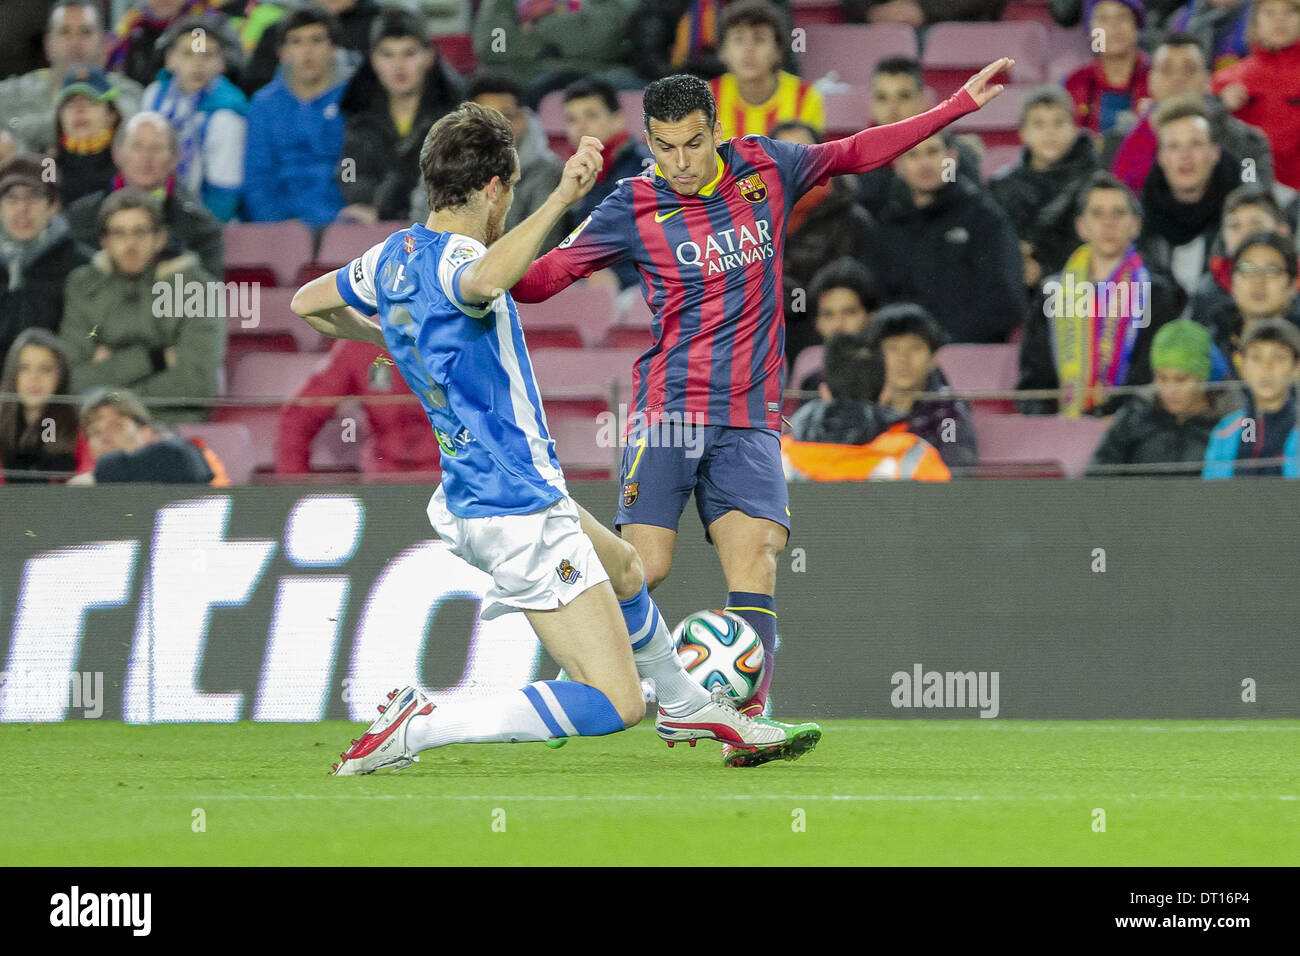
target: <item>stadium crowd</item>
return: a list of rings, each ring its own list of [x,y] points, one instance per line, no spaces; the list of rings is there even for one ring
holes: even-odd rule
[[[1052,470],[1053,442],[1070,443],[1090,474],[1300,475],[1295,393],[1300,356],[1297,244],[1300,224],[1300,0],[843,0],[842,6],[792,0],[478,0],[470,34],[433,38],[417,6],[359,1],[142,0],[112,27],[99,0],[52,2],[43,43],[48,66],[0,79],[0,455],[3,481],[170,481],[220,484],[352,469],[372,479],[436,473],[440,450],[417,403],[380,349],[288,330],[286,288],[340,266],[383,234],[429,215],[417,161],[429,126],[466,98],[501,111],[513,128],[522,177],[506,227],[525,219],[558,183],[563,160],[585,134],[605,144],[600,182],[542,245],[552,249],[623,179],[653,164],[642,137],[637,91],[659,76],[688,71],[710,80],[725,137],[761,134],[805,145],[920,114],[1016,37],[1047,38],[1051,46],[1003,91],[1002,125],[953,124],[881,169],[822,182],[794,204],[784,251],[789,477],[839,479],[1078,473]],[[621,263],[581,284],[607,333],[595,341],[587,305],[529,335],[534,350],[588,349],[586,375],[548,385],[608,385],[610,354],[651,344],[637,270]],[[950,21],[963,21],[973,39],[969,65],[937,54]],[[236,314],[226,283],[258,285],[262,315]],[[572,428],[558,442],[561,460],[600,474],[599,461],[571,454]],[[1028,452],[1007,441],[1007,421],[1046,438]],[[861,40],[848,57],[831,55],[828,37]],[[569,404],[596,432],[590,395]],[[292,239],[303,251],[283,272]]]

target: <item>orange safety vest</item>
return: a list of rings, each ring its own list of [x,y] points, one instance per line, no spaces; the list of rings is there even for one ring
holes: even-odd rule
[[[935,448],[923,439],[907,431],[907,423],[900,421],[866,445],[853,445],[796,441],[789,434],[781,437],[782,452],[787,463],[800,474],[813,480],[826,481],[899,480],[949,481],[952,475]]]

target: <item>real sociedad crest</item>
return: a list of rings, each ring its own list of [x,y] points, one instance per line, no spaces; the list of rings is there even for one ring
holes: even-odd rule
[[[759,173],[755,173],[736,182],[743,199],[752,204],[762,203],[767,197],[768,190]]]

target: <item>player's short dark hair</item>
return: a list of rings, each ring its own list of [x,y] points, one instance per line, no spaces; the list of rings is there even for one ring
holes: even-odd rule
[[[767,0],[739,0],[726,6],[718,31],[718,45],[724,44],[728,31],[739,25],[758,27],[768,26],[771,30],[775,44],[779,47],[783,46],[782,39],[785,29],[785,19],[781,10]]]
[[[811,136],[813,143],[821,143],[822,139],[817,130],[806,122],[799,120],[786,120],[773,126],[767,135],[771,138],[776,139],[783,133],[792,130],[802,130]]]
[[[1192,46],[1200,51],[1203,62],[1206,58],[1206,51],[1200,39],[1192,33],[1181,31],[1173,31],[1164,36],[1157,45],[1156,49],[1163,47],[1175,47]]]
[[[1265,319],[1254,322],[1243,335],[1238,349],[1243,355],[1249,346],[1259,342],[1272,342],[1283,346],[1292,351],[1295,361],[1300,362],[1300,329],[1285,319]]]
[[[434,123],[426,137],[420,153],[420,168],[427,192],[429,207],[432,211],[463,205],[473,193],[482,188],[494,177],[500,177],[505,184],[510,182],[518,162],[512,129],[505,117],[495,109],[467,101]]]
[[[1082,216],[1089,198],[1095,190],[1113,190],[1121,192],[1134,215],[1141,219],[1142,215],[1141,203],[1125,183],[1108,170],[1097,170],[1078,186],[1075,198],[1075,218]]]
[[[1234,188],[1225,196],[1221,217],[1225,218],[1244,206],[1256,206],[1265,209],[1277,224],[1284,223],[1284,217],[1279,205],[1271,193],[1254,184],[1246,184]]]
[[[517,104],[522,105],[525,101],[523,89],[519,84],[508,78],[498,74],[482,73],[470,80],[467,87],[465,95],[467,100],[474,100],[483,95],[508,95],[514,98]]]
[[[1285,237],[1274,231],[1260,231],[1251,234],[1243,240],[1231,259],[1231,265],[1234,272],[1238,262],[1249,249],[1262,246],[1270,248],[1278,252],[1284,263],[1290,280],[1294,283],[1297,278],[1297,271],[1300,266],[1297,262],[1295,249],[1289,236]]]
[[[421,18],[406,8],[390,6],[385,6],[372,24],[369,37],[371,51],[381,42],[388,39],[413,39],[426,49],[432,47],[432,42]]]
[[[872,348],[865,334],[839,334],[831,337],[824,345],[824,380],[833,399],[839,400],[876,402],[885,384],[885,372],[883,360],[879,352]]]
[[[146,212],[152,228],[156,232],[166,227],[161,202],[156,198],[138,187],[127,187],[113,192],[102,201],[98,209],[96,219],[99,237],[107,235],[110,218],[120,212],[133,209],[140,209]]]
[[[277,25],[277,46],[282,47],[286,42],[289,33],[294,30],[315,25],[325,26],[330,42],[335,46],[342,46],[342,32],[337,18],[327,10],[314,4],[306,4],[290,11]]]
[[[662,122],[677,122],[697,111],[704,112],[708,126],[711,130],[717,119],[716,103],[709,84],[699,77],[687,74],[675,74],[654,81],[647,86],[643,95],[643,124],[648,132],[650,119]]]
[[[912,78],[918,90],[923,91],[925,86],[922,68],[918,60],[905,56],[899,55],[881,58],[875,65],[871,74],[872,79],[880,75],[905,75]]]
[[[871,274],[864,264],[854,258],[845,256],[834,260],[819,269],[812,278],[809,287],[809,295],[815,311],[816,304],[822,295],[833,289],[844,288],[854,293],[866,311],[873,312],[879,307],[880,296]]]
[[[880,309],[875,316],[868,333],[868,341],[871,347],[878,350],[886,339],[911,334],[921,338],[933,354],[946,342],[944,333],[929,311],[919,304],[907,302],[889,304]]]
[[[563,92],[563,102],[567,104],[574,100],[588,98],[598,98],[610,113],[620,112],[621,106],[617,93],[612,85],[603,80],[591,78],[584,78],[575,81],[566,87]]]
[[[86,393],[81,407],[80,420],[84,431],[97,411],[106,407],[113,409],[142,426],[152,426],[152,419],[147,409],[131,391],[123,388],[98,387]]]

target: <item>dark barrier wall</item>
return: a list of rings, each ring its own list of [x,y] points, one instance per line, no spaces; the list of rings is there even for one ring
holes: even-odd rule
[[[777,576],[782,648],[772,697],[779,713],[797,717],[1116,718],[1300,717],[1299,484],[1267,480],[1215,483],[1116,479],[1068,482],[827,485],[792,486],[793,532]],[[388,689],[413,679],[438,695],[492,692],[554,674],[521,614],[479,623],[475,612],[487,578],[456,559],[431,534],[425,511],[431,489],[424,486],[248,488],[185,495],[164,487],[0,490],[0,720],[125,719],[131,721],[367,719]],[[721,573],[692,509],[688,510],[671,579],[655,594],[669,622],[726,599]],[[600,517],[610,518],[619,489],[612,483],[574,484],[574,496]]]

